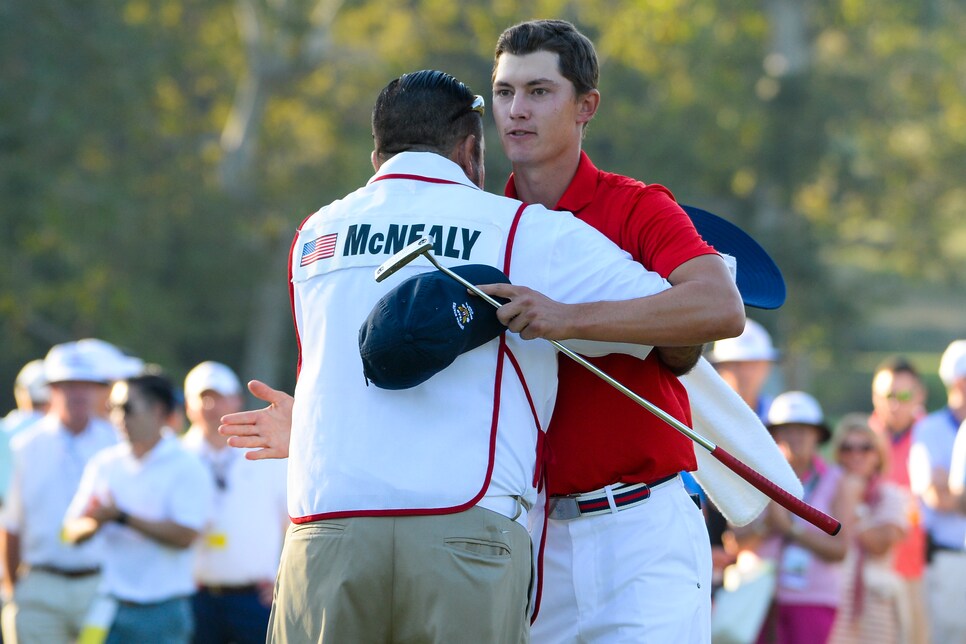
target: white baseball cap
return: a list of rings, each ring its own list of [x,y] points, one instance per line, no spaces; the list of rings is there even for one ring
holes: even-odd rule
[[[76,342],[78,349],[89,355],[103,375],[103,380],[109,382],[125,379],[141,374],[144,369],[144,362],[139,358],[127,355],[116,346],[103,340],[95,338],[86,338]]]
[[[242,390],[239,379],[231,369],[222,363],[211,361],[206,361],[195,366],[186,376],[184,386],[185,399],[189,404],[196,405],[200,404],[202,394],[206,391],[213,391],[225,396],[239,394]]]
[[[90,382],[108,384],[110,381],[92,353],[79,347],[77,342],[68,342],[53,346],[49,351],[44,360],[44,374],[48,383],[53,384],[64,382]]]
[[[798,391],[790,391],[781,394],[772,401],[766,416],[766,425],[769,430],[783,425],[800,424],[815,426],[822,432],[821,442],[826,441],[832,435],[825,421],[823,410],[815,398],[806,392]]]
[[[761,325],[750,318],[746,318],[745,330],[737,337],[720,340],[715,342],[709,355],[709,361],[713,363],[740,361],[756,361],[760,360],[773,361],[778,358],[778,354],[767,331]]]
[[[949,345],[943,354],[939,368],[939,376],[946,387],[950,387],[954,382],[960,378],[966,377],[966,340],[956,340]]]
[[[24,365],[16,377],[15,382],[15,388],[26,390],[32,402],[41,404],[49,401],[50,389],[45,374],[44,361],[39,359],[35,359]]]

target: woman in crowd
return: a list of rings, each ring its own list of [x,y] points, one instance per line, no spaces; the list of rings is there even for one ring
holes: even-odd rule
[[[833,445],[836,462],[848,475],[861,481],[861,497],[850,518],[851,536],[848,553],[843,565],[842,598],[830,640],[835,644],[865,643],[872,644],[897,644],[907,641],[908,613],[900,579],[891,564],[894,548],[904,536],[907,526],[908,497],[904,490],[883,478],[888,466],[888,452],[881,436],[870,428],[866,416],[861,413],[844,416],[836,429]]]
[[[839,535],[833,537],[793,515],[773,502],[758,519],[747,526],[733,530],[739,548],[752,550],[758,557],[776,562],[777,584],[773,606],[759,634],[758,644],[822,644],[827,642],[841,595],[841,563],[846,554],[849,526],[845,521]],[[844,477],[839,467],[825,463],[818,453],[818,446],[827,441],[831,435],[818,402],[806,392],[794,391],[784,393],[775,398],[768,410],[766,424],[804,487],[804,500],[814,507],[835,517],[852,516],[851,508],[858,500],[859,486]]]

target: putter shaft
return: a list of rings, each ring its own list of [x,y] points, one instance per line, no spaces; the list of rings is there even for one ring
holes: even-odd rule
[[[761,492],[790,511],[831,535],[837,534],[841,528],[841,523],[783,489],[717,445],[598,368],[586,359],[555,340],[547,339],[555,348],[603,380],[679,432],[705,449],[720,462]],[[502,304],[459,275],[439,263],[431,253],[433,242],[428,238],[422,238],[395,254],[375,271],[376,280],[381,281],[421,255],[425,255],[436,268],[458,282],[496,308],[500,308]]]

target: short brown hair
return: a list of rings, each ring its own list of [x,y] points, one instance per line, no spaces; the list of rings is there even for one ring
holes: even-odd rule
[[[597,88],[599,79],[599,63],[593,43],[572,24],[563,20],[548,20],[522,22],[507,29],[500,35],[495,49],[493,75],[500,57],[504,53],[521,56],[541,51],[547,51],[558,54],[558,64],[560,73],[573,84],[578,96]]]

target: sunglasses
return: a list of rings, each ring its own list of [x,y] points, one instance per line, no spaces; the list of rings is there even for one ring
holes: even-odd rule
[[[902,390],[900,391],[892,391],[887,393],[885,397],[890,400],[895,400],[899,402],[910,402],[914,396],[914,392],[911,390]]]
[[[475,95],[471,105],[467,108],[457,113],[451,120],[455,121],[468,112],[477,112],[482,118],[485,114],[485,101],[482,95]]]
[[[472,103],[469,109],[478,113],[482,116],[486,115],[485,114],[485,102],[483,96],[479,95],[475,95]]]
[[[869,453],[875,450],[875,446],[870,443],[850,443],[846,442],[841,444],[839,447],[839,451],[843,453],[850,453],[854,452],[859,453]]]

